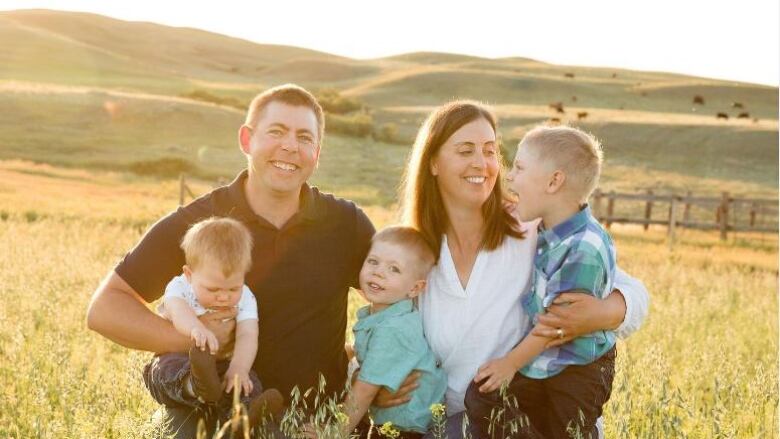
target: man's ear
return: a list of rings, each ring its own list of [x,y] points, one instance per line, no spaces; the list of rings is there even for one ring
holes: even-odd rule
[[[426,280],[418,280],[413,286],[409,293],[407,294],[408,298],[412,299],[418,296],[424,292],[426,284]]]
[[[239,140],[239,144],[241,151],[245,154],[250,154],[251,146],[251,139],[253,131],[250,127],[246,125],[242,125],[239,130],[238,135]]]
[[[183,265],[182,270],[189,284],[191,281],[192,272],[189,266],[187,265]]]
[[[553,194],[558,192],[562,187],[565,181],[566,177],[565,173],[560,170],[555,170],[551,175],[549,179],[548,184],[546,191],[549,194]]]

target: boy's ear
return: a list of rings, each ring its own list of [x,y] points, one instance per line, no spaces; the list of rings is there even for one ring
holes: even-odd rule
[[[188,282],[191,283],[191,280],[192,272],[189,266],[187,265],[183,265],[182,270]]]
[[[416,297],[420,295],[425,289],[426,284],[426,280],[418,280],[413,286],[409,293],[408,292],[407,297],[411,299]]]
[[[551,174],[546,191],[549,194],[553,194],[558,192],[562,187],[565,181],[566,177],[565,173],[560,170],[556,170]]]
[[[239,130],[238,135],[239,140],[239,144],[241,151],[245,154],[250,154],[251,146],[250,147],[253,131],[250,127],[246,125],[242,125]]]

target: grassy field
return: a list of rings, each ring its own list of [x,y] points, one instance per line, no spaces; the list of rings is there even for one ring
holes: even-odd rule
[[[154,433],[154,426],[148,421],[156,406],[143,387],[140,371],[149,354],[126,350],[86,330],[85,311],[90,295],[102,277],[133,244],[152,221],[176,206],[177,182],[138,177],[124,173],[98,173],[13,161],[0,162],[0,288],[0,423],[0,437],[22,438],[97,437],[115,438],[144,437]],[[641,331],[619,345],[618,370],[613,397],[606,409],[607,437],[777,438],[778,377],[777,240],[774,236],[718,242],[716,235],[682,231],[680,242],[671,252],[665,243],[663,229],[646,232],[633,228],[615,228],[613,232],[619,249],[620,263],[627,271],[644,280],[653,297],[650,315]],[[392,210],[377,204],[368,205],[366,210],[378,226],[393,220]],[[353,293],[350,308],[354,311],[362,299]],[[339,165],[323,163],[321,171],[330,171]],[[208,185],[194,183],[196,192],[208,190]]]
[[[500,136],[509,155],[527,129],[554,116],[593,132],[604,142],[607,160],[601,190],[667,192],[774,198],[778,196],[778,88],[662,73],[554,65],[523,58],[492,59],[437,53],[414,53],[373,60],[354,60],[296,47],[263,45],[198,30],[116,20],[95,15],[46,11],[0,11],[0,209],[0,438],[144,437],[154,433],[148,418],[156,407],[142,386],[140,371],[149,354],[125,350],[86,330],[84,313],[91,293],[104,275],[156,219],[177,206],[177,175],[183,172],[196,193],[205,193],[217,178],[232,178],[246,163],[237,150],[236,134],[244,113],[235,107],[269,86],[292,81],[313,89],[331,87],[366,104],[376,124],[396,123],[402,141],[390,144],[364,138],[327,134],[313,184],[359,203],[378,226],[394,221],[397,184],[415,132],[430,108],[452,98],[472,98],[492,104],[500,117]],[[715,235],[678,230],[678,244],[669,251],[663,229],[614,228],[622,268],[644,280],[652,294],[652,311],[643,329],[620,346],[615,392],[606,412],[607,437],[777,438],[778,376],[778,237],[740,235],[722,243]],[[567,112],[556,114],[547,104],[561,101]],[[221,104],[194,99],[200,95],[214,96]],[[692,105],[693,95],[703,95],[705,105]],[[715,112],[729,113],[730,120],[716,120]],[[352,311],[361,303],[356,293],[351,300]],[[743,110],[751,117],[736,119]]]

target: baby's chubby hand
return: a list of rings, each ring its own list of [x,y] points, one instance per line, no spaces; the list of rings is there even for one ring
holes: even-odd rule
[[[219,344],[214,333],[204,327],[197,326],[192,328],[190,335],[191,338],[197,347],[202,350],[206,350],[208,348],[211,354],[216,354],[219,348]]]
[[[243,392],[244,396],[249,396],[253,389],[253,384],[249,376],[249,371],[234,367],[232,362],[223,377],[223,387],[228,394],[234,387],[234,383],[238,386],[238,390]]]

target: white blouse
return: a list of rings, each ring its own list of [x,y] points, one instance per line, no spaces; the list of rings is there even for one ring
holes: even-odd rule
[[[502,357],[516,344],[531,323],[523,310],[520,299],[530,286],[537,235],[537,228],[525,222],[525,239],[518,239],[507,236],[499,247],[493,251],[479,251],[465,290],[461,284],[445,236],[442,243],[439,262],[430,272],[426,292],[419,297],[418,304],[422,317],[426,339],[447,375],[448,387],[446,394],[447,412],[452,414],[465,410],[464,400],[467,387],[481,365],[491,359]],[[627,308],[625,321],[615,333],[624,338],[639,327],[647,312],[647,293],[641,282],[627,276],[618,268],[614,286],[623,293]]]

